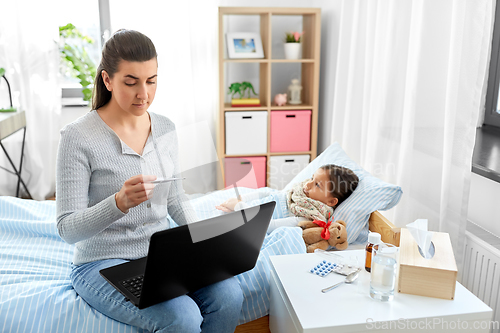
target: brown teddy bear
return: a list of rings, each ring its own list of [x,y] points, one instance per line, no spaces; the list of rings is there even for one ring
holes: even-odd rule
[[[303,229],[303,238],[307,246],[307,253],[313,253],[315,249],[327,250],[329,246],[335,247],[338,250],[343,250],[348,247],[346,225],[344,221],[340,220],[333,222],[331,221],[327,223],[322,221],[314,220],[316,221],[302,221],[297,225]]]

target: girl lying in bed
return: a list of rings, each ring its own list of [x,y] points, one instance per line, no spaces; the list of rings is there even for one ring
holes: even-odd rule
[[[329,216],[333,214],[334,209],[350,196],[357,187],[359,180],[352,170],[332,164],[320,166],[311,179],[295,184],[290,191],[257,191],[243,195],[238,198],[231,198],[216,207],[216,208],[225,212],[229,212],[247,207],[251,201],[258,200],[263,200],[267,201],[274,200],[277,204],[273,218],[268,229],[268,234],[279,227],[287,226],[290,227],[301,226],[313,220],[327,221]]]

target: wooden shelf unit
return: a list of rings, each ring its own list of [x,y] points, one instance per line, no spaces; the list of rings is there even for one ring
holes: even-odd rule
[[[227,157],[260,156],[266,157],[267,163],[267,170],[266,185],[269,186],[270,157],[282,155],[310,155],[310,161],[317,156],[317,145],[319,78],[321,30],[321,10],[317,8],[245,7],[219,7],[219,108],[217,126],[217,147],[218,157],[222,161]],[[267,152],[262,154],[248,155],[226,155],[225,150],[225,112],[235,111],[267,111]],[[270,137],[271,113],[275,110],[311,110],[310,151],[270,153]],[[231,59],[225,58],[226,52],[225,30],[224,21],[225,15],[233,15],[258,16],[260,23],[260,36],[263,44],[264,58],[260,59]],[[259,68],[259,89],[258,93],[261,103],[261,107],[231,107],[230,103],[225,102],[230,82],[225,82],[226,67],[233,64],[253,64]],[[302,44],[302,59],[293,60],[273,58],[272,49],[273,42],[272,37],[272,21],[275,16],[301,16],[304,34]],[[273,65],[280,66],[282,64],[297,64],[301,71],[302,98],[303,104],[295,105],[276,106],[271,92],[273,75],[272,71]],[[224,188],[223,178],[218,178],[218,188]]]

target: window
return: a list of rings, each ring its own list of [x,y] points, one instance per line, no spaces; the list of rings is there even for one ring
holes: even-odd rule
[[[109,0],[92,0],[86,2],[76,10],[72,6],[59,7],[59,16],[58,26],[64,26],[69,23],[73,24],[82,34],[91,37],[95,42],[87,48],[89,55],[97,68],[100,61],[102,45],[109,36],[110,27],[109,10]],[[78,80],[67,73],[66,74],[62,66],[61,75],[61,80],[63,105],[78,105],[87,104],[83,101],[82,88]]]
[[[500,0],[496,0],[496,5],[493,32],[491,48],[491,54],[485,104],[484,121],[481,127],[477,128],[476,133],[476,139],[472,161],[472,172],[479,175],[494,181],[500,182],[500,163],[498,157],[500,149],[500,54]]]
[[[484,124],[493,126],[500,127],[500,96],[499,92],[500,86],[500,16],[500,4],[497,0],[494,24],[493,37],[491,49],[491,55],[487,90],[485,108],[485,113]]]

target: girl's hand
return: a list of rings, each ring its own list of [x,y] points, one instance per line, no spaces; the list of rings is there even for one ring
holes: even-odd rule
[[[216,209],[226,212],[230,212],[234,211],[234,207],[235,207],[237,203],[241,201],[236,198],[231,198],[229,199],[220,205],[216,206]]]
[[[127,213],[130,208],[134,207],[147,200],[152,196],[151,192],[155,186],[155,184],[148,183],[156,179],[156,176],[152,175],[138,175],[130,178],[126,181],[120,190],[115,196],[117,206],[122,212]]]

